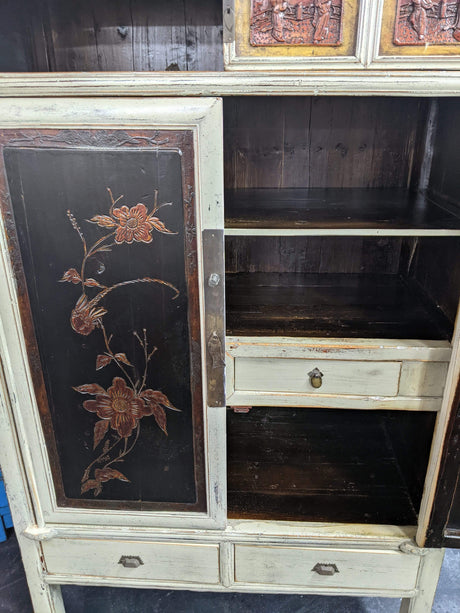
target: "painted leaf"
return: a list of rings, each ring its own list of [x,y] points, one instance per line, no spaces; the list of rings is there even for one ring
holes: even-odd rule
[[[108,481],[112,479],[117,479],[126,482],[130,482],[128,478],[119,471],[111,468],[105,468],[101,469],[95,469],[95,476],[96,480],[100,482],[104,482]]]
[[[92,489],[99,489],[100,487],[100,482],[94,479],[92,479],[85,481],[81,486],[81,494],[87,492]]]
[[[107,395],[106,392],[100,385],[96,384],[85,384],[77,387],[73,387],[74,390],[78,392],[83,394],[100,395]]]
[[[97,356],[96,365],[96,370],[99,370],[103,368],[108,365],[112,361],[112,357],[108,355],[104,354],[101,354]]]
[[[146,401],[153,404],[157,404],[165,406],[165,407],[178,412],[181,412],[181,410],[175,407],[169,400],[166,395],[161,392],[157,390],[156,391],[152,390],[146,390],[139,395]]]
[[[109,420],[100,420],[95,425],[94,430],[94,434],[93,451],[103,439],[108,429],[110,422]]]
[[[101,285],[99,282],[92,278],[87,278],[84,284],[84,285],[90,287],[94,287],[103,288],[106,286]]]
[[[98,224],[98,226],[111,228],[116,226],[116,222],[110,217],[105,215],[98,215],[93,217],[90,221]]]
[[[164,410],[161,406],[157,405],[153,405],[155,406],[152,406],[153,414],[154,417],[156,422],[162,431],[167,435],[168,435],[167,430],[167,425],[166,414]]]
[[[64,273],[62,279],[61,277],[60,282],[70,282],[76,284],[80,283],[81,282],[81,278],[79,274],[75,268],[71,268]]]
[[[153,228],[162,233],[173,233],[173,232],[167,229],[165,225],[162,221],[155,217],[150,217],[149,219],[149,223]]]
[[[132,365],[127,357],[125,353],[119,353],[115,354],[115,359],[129,366],[133,366]]]

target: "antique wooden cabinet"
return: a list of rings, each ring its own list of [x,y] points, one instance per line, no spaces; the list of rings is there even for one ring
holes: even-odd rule
[[[460,128],[459,3],[427,0],[234,0],[175,0],[152,7],[151,1],[24,1],[0,6],[0,249],[0,457],[36,613],[64,612],[61,584],[103,585],[225,591],[337,594],[402,598],[401,612],[424,613],[430,611],[445,547],[454,545],[458,534],[458,435],[460,220],[457,135]]]

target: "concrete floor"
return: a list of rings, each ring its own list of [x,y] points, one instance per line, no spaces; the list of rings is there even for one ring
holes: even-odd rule
[[[371,598],[333,597],[298,595],[221,594],[162,590],[137,590],[121,588],[95,588],[63,586],[63,594],[67,613],[399,613],[399,601],[394,599]],[[11,531],[8,540],[0,545],[0,613],[33,613],[16,538]],[[460,550],[447,550],[432,613],[460,613]]]

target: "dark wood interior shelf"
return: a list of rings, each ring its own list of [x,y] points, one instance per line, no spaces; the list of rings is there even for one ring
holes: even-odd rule
[[[280,189],[267,188],[229,189],[225,191],[226,218],[226,229],[295,229],[299,230],[318,229],[371,229],[419,231],[423,233],[447,230],[460,232],[460,209],[457,215],[425,193],[399,188],[331,188],[327,189],[315,188],[284,188]]]
[[[435,304],[429,300],[416,283],[399,275],[295,273],[235,273],[226,275],[227,334],[233,336],[293,336],[415,339],[434,340],[448,340],[452,332],[452,324]]]
[[[236,414],[229,409],[227,419],[228,447],[228,514],[233,518],[309,521],[376,523],[402,525],[415,525],[423,487],[423,477],[427,462],[435,416],[429,413],[405,414],[388,411],[325,410],[254,407],[248,414]]]

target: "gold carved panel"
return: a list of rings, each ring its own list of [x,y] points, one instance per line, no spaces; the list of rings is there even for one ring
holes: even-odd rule
[[[386,0],[384,6],[380,50],[380,54],[384,56],[418,56],[451,55],[460,54],[460,0]]]
[[[345,57],[355,55],[359,2],[355,0],[235,0],[235,55],[268,61],[292,57],[308,58]]]

